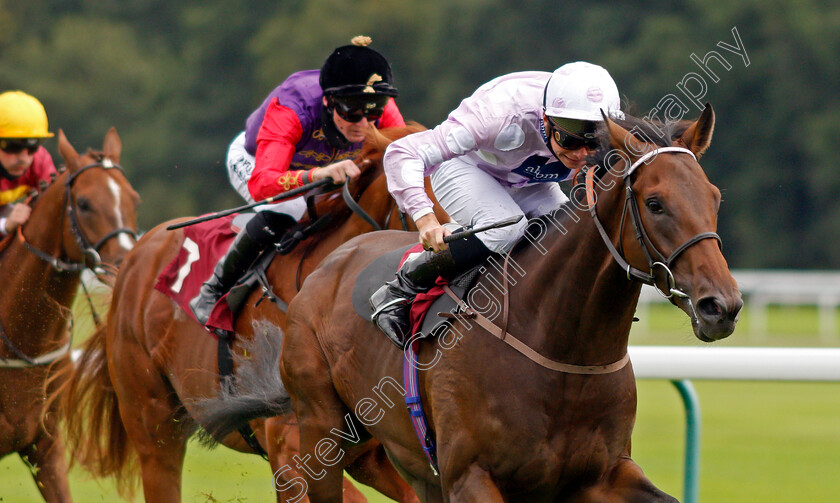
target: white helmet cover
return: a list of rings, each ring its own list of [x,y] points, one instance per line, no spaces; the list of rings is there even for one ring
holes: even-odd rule
[[[579,61],[563,65],[554,71],[545,88],[543,105],[546,116],[593,121],[602,121],[601,109],[612,117],[621,119],[625,116],[620,110],[620,98],[616,84],[605,68],[587,62]]]

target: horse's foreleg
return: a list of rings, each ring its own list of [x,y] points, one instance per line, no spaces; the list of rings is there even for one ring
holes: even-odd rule
[[[448,496],[446,501],[450,503],[468,503],[472,502],[493,503],[504,503],[505,501],[496,485],[489,473],[475,465],[471,465],[458,479],[453,481],[449,485],[444,480],[444,493]]]
[[[383,446],[377,442],[375,447],[364,453],[345,469],[357,481],[373,488],[392,499],[402,503],[419,503],[419,499],[412,489],[400,476],[388,458]]]
[[[68,503],[72,501],[70,494],[67,476],[67,465],[64,454],[63,444],[59,439],[45,432],[39,439],[18,454],[32,467],[33,477],[41,494],[47,503]]]
[[[264,425],[266,450],[272,471],[272,475],[278,503],[294,502],[309,503],[306,493],[308,485],[302,473],[294,467],[293,456],[299,453],[300,443],[299,432],[296,425],[297,419],[292,413],[288,415],[266,419]]]

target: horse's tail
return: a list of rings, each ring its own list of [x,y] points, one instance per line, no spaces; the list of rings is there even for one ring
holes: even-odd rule
[[[290,397],[282,382],[279,367],[282,342],[282,335],[275,332],[258,330],[253,339],[240,341],[245,357],[237,353],[233,356],[236,366],[235,381],[224,386],[219,397],[202,399],[194,402],[197,417],[205,432],[210,434],[202,436],[205,443],[213,443],[215,439],[222,439],[250,421],[262,417],[273,417],[287,414],[292,411]]]
[[[75,365],[67,365],[49,380],[58,384],[56,391],[50,395],[48,400],[55,403],[59,416],[64,422],[68,450],[74,454],[70,464],[78,462],[96,477],[115,477],[119,494],[131,497],[139,479],[139,469],[136,452],[132,447],[119,413],[117,396],[108,371],[105,348],[107,323],[99,327],[83,345],[81,355]]]

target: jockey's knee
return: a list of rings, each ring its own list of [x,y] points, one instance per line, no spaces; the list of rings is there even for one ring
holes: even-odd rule
[[[275,242],[281,238],[286,231],[296,223],[295,219],[287,214],[270,211],[263,211],[258,213],[246,224],[245,231],[252,239],[260,243],[266,244]]]
[[[501,254],[507,253],[524,234],[528,224],[527,219],[523,218],[517,223],[501,228],[486,231],[477,235],[482,242],[491,252]]]

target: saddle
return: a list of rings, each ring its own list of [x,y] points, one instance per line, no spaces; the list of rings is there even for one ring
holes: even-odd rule
[[[428,292],[417,295],[411,309],[411,327],[414,340],[442,335],[457,316],[464,313],[470,318],[476,315],[473,311],[465,313],[461,306],[469,304],[466,300],[477,283],[479,276],[483,273],[492,278],[487,287],[495,300],[504,295],[503,291],[506,287],[499,285],[500,279],[516,284],[516,277],[524,274],[513,259],[511,269],[506,271],[505,258],[498,254],[492,254],[486,261],[460,274],[448,282],[438,277],[437,286]],[[392,280],[400,266],[409,253],[422,251],[422,247],[418,244],[387,252],[375,258],[359,275],[354,285],[352,303],[357,314],[370,322],[372,313],[368,300],[373,293],[386,282]],[[536,222],[542,222],[539,227],[544,228],[548,226],[549,214],[530,219],[525,233],[531,236],[530,224]],[[530,244],[524,235],[512,248],[510,255],[515,256],[518,250]]]
[[[441,335],[453,318],[449,314],[460,312],[459,304],[451,297],[445,293],[442,287],[446,284],[458,299],[464,299],[475,284],[482,264],[461,274],[448,282],[439,278],[437,287],[424,294],[419,294],[412,307],[411,325],[416,339]],[[392,280],[407,255],[416,251],[422,251],[422,247],[418,244],[400,248],[380,255],[360,273],[354,286],[352,297],[352,303],[357,315],[369,321],[373,313],[369,301],[370,296],[386,282]]]

